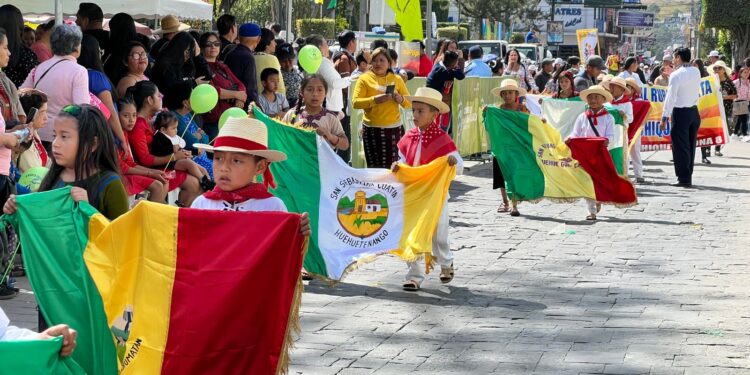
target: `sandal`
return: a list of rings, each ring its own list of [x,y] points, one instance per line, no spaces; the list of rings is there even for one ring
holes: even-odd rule
[[[513,209],[512,211],[511,209],[510,216],[517,217],[521,215],[519,211],[517,209]]]
[[[305,271],[302,271],[301,274],[301,279],[304,281],[311,281],[314,279],[312,275]]]
[[[586,220],[591,221],[596,221],[597,219],[596,215],[595,214],[591,214],[586,217]]]
[[[445,284],[449,283],[453,280],[454,276],[454,272],[453,265],[452,263],[450,267],[441,267],[440,280],[443,284]]]
[[[497,212],[500,213],[507,213],[511,211],[509,204],[506,202],[504,203],[498,207]]]
[[[413,280],[410,280],[405,282],[402,286],[403,290],[408,291],[416,292],[420,289],[420,285],[417,281]]]

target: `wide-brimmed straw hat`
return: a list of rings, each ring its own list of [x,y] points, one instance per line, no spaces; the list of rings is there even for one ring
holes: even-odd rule
[[[724,69],[725,71],[730,72],[731,70],[726,64],[724,61],[720,60],[718,60],[713,64],[709,66],[709,70],[712,71],[713,71],[714,68],[720,67]]]
[[[513,79],[504,79],[501,84],[500,87],[494,88],[491,91],[494,96],[500,97],[501,92],[506,91],[516,91],[519,97],[527,95],[527,91],[519,86],[517,81]]]
[[[262,157],[272,162],[276,162],[286,160],[287,156],[282,152],[268,149],[268,132],[266,126],[259,120],[248,118],[229,118],[219,132],[212,145],[204,144],[194,144],[194,148],[203,149],[209,152],[222,151],[243,153]]]
[[[167,15],[161,19],[161,28],[154,31],[154,34],[160,35],[174,33],[189,30],[191,27],[188,25],[179,21],[178,17],[171,15]]]
[[[599,85],[593,85],[587,89],[580,92],[580,98],[584,101],[586,101],[588,96],[592,94],[597,94],[601,95],[605,98],[605,102],[610,102],[613,100],[613,96],[603,87]]]
[[[631,92],[639,92],[641,91],[641,87],[637,80],[636,79],[632,77],[627,77],[629,78],[625,79],[627,85]]]
[[[606,82],[612,79],[613,77],[612,75],[604,73],[602,73],[598,76],[597,77],[597,81],[598,81],[600,85],[603,85],[605,81]]]
[[[442,94],[438,91],[434,89],[426,87],[421,87],[416,90],[415,95],[407,96],[404,97],[411,102],[421,102],[432,106],[438,109],[441,114],[447,113],[451,110],[448,105],[442,101]]]
[[[615,85],[620,87],[627,91],[628,91],[628,86],[626,80],[621,77],[613,77],[607,81],[603,81],[600,85],[602,86],[609,91],[611,91],[611,85]]]

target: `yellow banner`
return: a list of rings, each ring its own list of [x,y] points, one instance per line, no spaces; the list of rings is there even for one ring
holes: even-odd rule
[[[387,0],[388,5],[394,10],[396,22],[401,26],[401,31],[406,41],[417,40],[421,40],[424,38],[422,24],[422,16],[419,0]]]
[[[588,57],[597,54],[598,36],[598,29],[580,29],[576,31],[577,41],[582,65],[587,61]]]

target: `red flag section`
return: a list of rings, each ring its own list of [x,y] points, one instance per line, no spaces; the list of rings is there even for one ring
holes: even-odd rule
[[[573,138],[568,141],[567,145],[571,150],[573,158],[578,161],[583,169],[590,175],[593,182],[597,201],[602,202],[610,202],[623,205],[631,205],[636,203],[637,199],[634,187],[630,181],[618,175],[610,154],[605,145],[606,138]]]
[[[631,102],[633,109],[633,120],[628,128],[628,140],[633,140],[637,131],[644,125],[651,108],[651,103],[648,101],[639,99]]]

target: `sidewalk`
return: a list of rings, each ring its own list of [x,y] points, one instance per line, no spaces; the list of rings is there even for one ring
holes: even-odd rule
[[[647,185],[638,185],[639,205],[623,210],[605,205],[596,223],[586,222],[586,203],[560,204],[545,202],[520,205],[521,218],[496,213],[500,193],[491,190],[491,165],[473,166],[468,175],[460,176],[451,188],[452,246],[455,251],[456,278],[451,284],[441,285],[436,272],[430,275],[419,293],[403,292],[400,285],[407,266],[392,256],[383,256],[355,271],[334,288],[315,280],[306,286],[301,312],[303,331],[292,354],[291,374],[603,374],[750,374],[750,143],[736,143],[726,146],[725,157],[712,157],[713,166],[696,165],[693,190],[668,186],[675,180],[669,152],[645,153]],[[20,278],[21,297],[0,303],[15,324],[31,328],[36,326],[35,304],[26,278]]]

